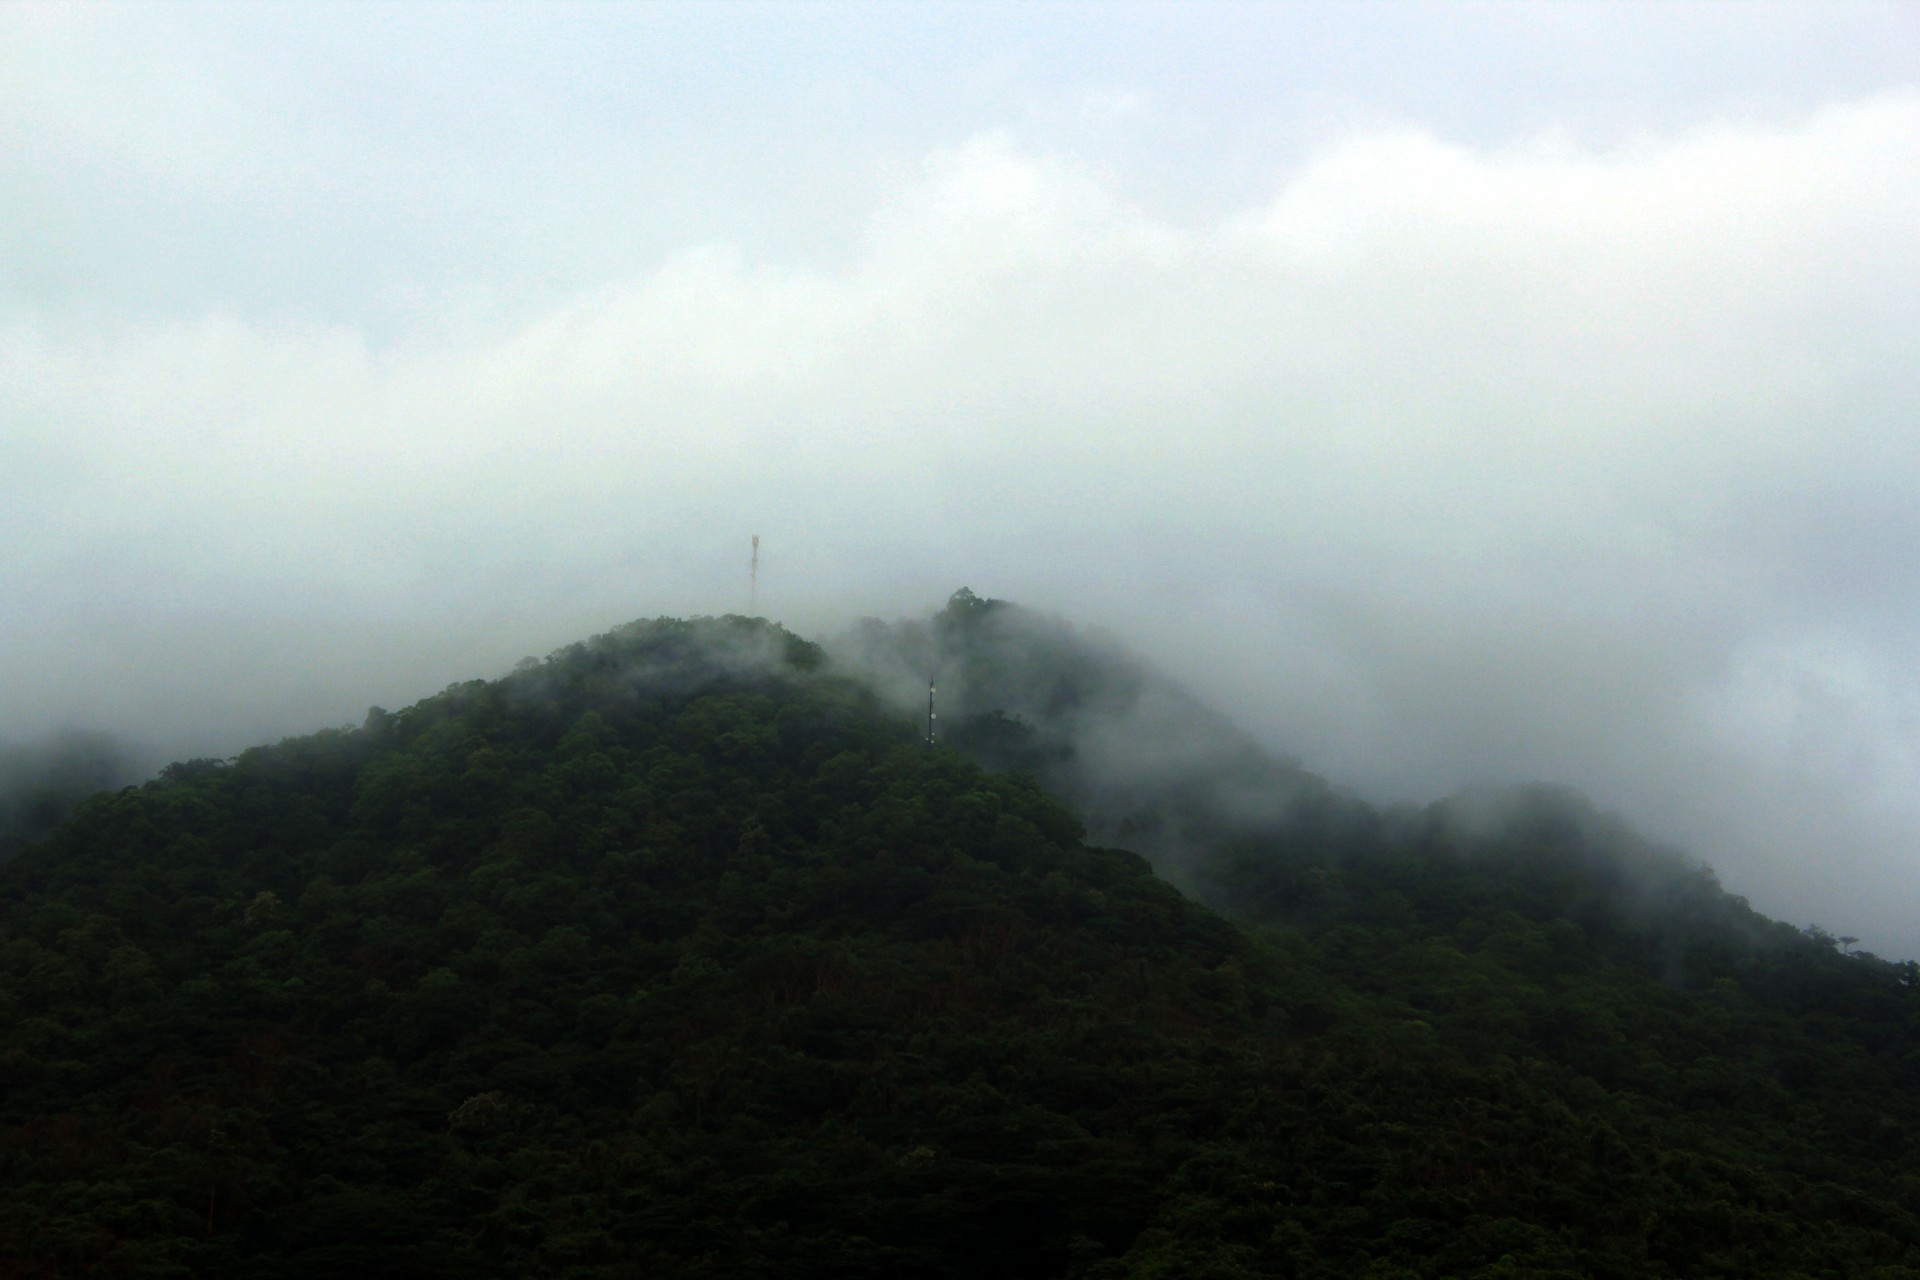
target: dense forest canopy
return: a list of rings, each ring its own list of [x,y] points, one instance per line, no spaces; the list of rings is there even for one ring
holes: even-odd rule
[[[96,796],[0,873],[0,1275],[188,1276],[1717,1277],[1920,1277],[1920,1179],[1910,1171],[1920,1109],[1920,974],[1759,916],[1688,859],[1640,839],[1577,797],[1542,787],[1379,811],[1260,747],[1108,641],[964,592],[924,624],[868,624],[825,648],[742,618],[633,623],[494,681],[473,681],[360,725],[169,768],[147,785]],[[943,735],[925,743],[925,680],[940,678]]]

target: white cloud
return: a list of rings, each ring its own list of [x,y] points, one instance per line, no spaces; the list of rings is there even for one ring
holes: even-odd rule
[[[1433,793],[1467,781],[1541,774],[1574,782],[1702,851],[1764,908],[1920,949],[1904,918],[1920,900],[1920,866],[1899,841],[1920,822],[1920,636],[1886,599],[1920,585],[1901,512],[1916,510],[1915,378],[1900,354],[1919,348],[1920,97],[1898,94],[1824,109],[1787,126],[1713,125],[1595,150],[1561,139],[1483,150],[1400,129],[1339,138],[1290,173],[1270,201],[1206,223],[1171,225],[1074,162],[990,133],[937,153],[873,215],[850,261],[814,266],[697,246],[499,325],[433,317],[412,340],[378,341],[350,327],[197,316],[121,323],[84,336],[21,307],[0,337],[0,463],[38,477],[5,519],[12,553],[0,576],[0,632],[13,648],[0,699],[33,717],[113,718],[137,694],[149,732],[203,751],[240,707],[262,731],[351,714],[640,611],[741,608],[746,534],[766,537],[763,601],[802,620],[928,605],[960,583],[1101,620],[1141,640],[1281,746],[1382,793]],[[1803,873],[1804,842],[1826,829],[1819,856],[1880,887]],[[1880,576],[1838,593],[1825,566],[1879,558]],[[1871,498],[1886,519],[1847,522]]]

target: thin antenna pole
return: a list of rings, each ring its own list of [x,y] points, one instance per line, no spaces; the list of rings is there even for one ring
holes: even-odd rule
[[[926,741],[928,746],[932,747],[935,743],[936,735],[935,691],[935,680],[930,676],[928,690],[928,717]]]
[[[757,616],[757,574],[760,539],[759,534],[753,534],[751,541],[750,584],[750,605],[749,612],[750,616]]]

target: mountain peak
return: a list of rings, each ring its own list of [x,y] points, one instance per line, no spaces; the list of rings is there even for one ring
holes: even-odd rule
[[[1698,868],[1562,791],[1482,792],[1421,810],[1377,811],[1262,749],[1144,662],[1059,620],[965,592],[938,615],[816,645],[762,619],[640,620],[362,724],[170,769],[149,785],[98,797],[0,873],[0,1260],[21,1274],[393,1275],[1314,1276],[1861,1274],[1920,1247],[1903,1173],[1919,1115],[1910,1028],[1920,968],[1879,963],[1758,917]],[[947,746],[931,749],[890,683],[938,658],[957,718]],[[1111,843],[1139,848],[1214,912]]]

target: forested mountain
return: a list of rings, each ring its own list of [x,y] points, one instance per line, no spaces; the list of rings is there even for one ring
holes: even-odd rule
[[[1116,647],[965,592],[928,624],[865,627],[831,653],[758,620],[636,622],[495,682],[475,681],[363,725],[170,768],[148,785],[99,796],[0,871],[0,1276],[277,1276],[1920,1277],[1920,1178],[1910,1172],[1920,1112],[1917,973],[1759,917],[1677,853],[1647,845],[1575,797],[1541,789],[1379,812],[1259,748]],[[941,678],[943,740],[924,743],[925,676]]]
[[[1030,775],[1086,822],[1095,843],[1120,845],[1147,856],[1161,875],[1237,921],[1312,931],[1343,921],[1369,924],[1382,914],[1446,926],[1467,915],[1510,909],[1531,920],[1575,922],[1609,957],[1658,968],[1667,979],[1713,974],[1785,948],[1827,950],[1852,941],[1771,922],[1722,889],[1712,871],[1677,850],[1652,844],[1572,791],[1538,784],[1467,792],[1426,807],[1377,808],[1348,795],[1292,760],[1276,758],[1224,717],[1099,633],[1083,634],[1063,621],[962,590],[930,621],[887,625],[870,619],[835,645],[842,664],[904,705],[920,671],[938,674],[945,713],[940,739],[983,766]],[[1915,970],[1853,952],[1856,966],[1903,983]]]

